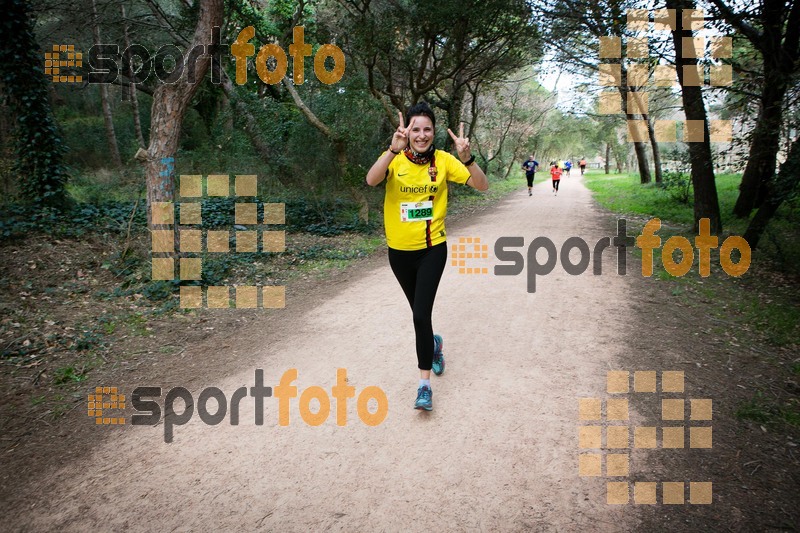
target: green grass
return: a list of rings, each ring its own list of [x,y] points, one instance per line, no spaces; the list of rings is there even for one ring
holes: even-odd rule
[[[697,297],[725,306],[736,314],[735,320],[740,321],[759,333],[767,343],[778,346],[785,346],[796,342],[800,329],[800,309],[791,289],[777,287],[762,275],[772,277],[762,265],[769,263],[771,268],[797,274],[800,261],[800,233],[797,229],[800,218],[797,202],[789,202],[770,224],[770,229],[762,239],[762,244],[751,259],[751,270],[742,279],[743,283],[736,284],[720,269],[718,248],[711,251],[711,277],[704,280],[699,276],[699,253],[694,252],[694,264],[687,275],[680,277],[671,276],[663,267],[661,248],[653,250],[654,279],[672,284],[673,295],[682,297],[690,306]],[[680,203],[666,190],[653,183],[641,185],[637,174],[606,175],[598,171],[590,171],[585,177],[586,184],[600,205],[622,216],[629,216],[628,235],[639,233],[645,218],[660,218],[663,226],[656,234],[662,239],[662,247],[671,236],[680,235],[693,242],[694,215],[692,202]],[[742,235],[749,221],[734,218],[731,212],[738,196],[738,188],[741,176],[737,174],[717,175],[716,183],[725,234]],[[635,247],[631,252],[637,257],[641,257],[641,250]],[[760,273],[753,277],[753,269]]]
[[[292,268],[287,272],[287,280],[295,279],[298,275],[311,274],[318,277],[322,277],[329,272],[343,270],[354,260],[368,256],[384,245],[384,238],[378,234],[353,234],[348,240],[346,248],[329,248],[321,245],[317,245],[294,252],[295,258]]]
[[[489,189],[485,192],[478,191],[468,186],[453,185],[449,186],[448,215],[456,215],[471,208],[491,203],[501,199],[513,191],[519,190],[525,186],[525,180],[514,179],[513,175],[508,180],[489,177]]]
[[[616,213],[637,217],[660,218],[663,224],[691,229],[694,221],[693,205],[691,197],[689,203],[681,203],[675,200],[668,191],[653,183],[640,185],[638,174],[605,174],[599,171],[589,171],[585,177],[586,184],[600,205]],[[795,275],[800,273],[800,198],[795,198],[784,203],[770,222],[759,243],[759,248],[753,260],[765,259],[772,263],[772,268]],[[720,174],[715,177],[724,234],[743,235],[749,223],[749,219],[739,219],[733,216],[732,211],[739,194],[740,174]]]
[[[594,193],[594,197],[601,206],[618,213],[652,217],[660,219],[665,222],[693,227],[693,203],[682,204],[673,199],[669,193],[654,183],[641,185],[638,174],[604,174],[597,171],[588,171],[584,177],[587,187]],[[716,177],[716,183],[723,225],[726,231],[740,235],[746,227],[746,222],[733,217],[732,210],[738,196],[738,187],[741,180],[741,174],[721,174]]]
[[[791,399],[784,403],[781,403],[774,399],[767,398],[763,393],[758,392],[752,399],[740,405],[735,413],[736,417],[742,420],[749,420],[761,424],[774,427],[778,427],[784,424],[795,427],[800,427],[800,405],[796,399]]]
[[[516,176],[512,173],[509,179],[490,178],[490,188],[486,193],[482,193],[490,200],[498,199],[509,193],[524,189],[526,185],[524,176],[521,172],[520,176]]]
[[[769,343],[778,346],[784,346],[796,342],[800,321],[800,308],[787,301],[780,300],[780,295],[775,296],[767,305],[759,297],[752,295],[745,295],[735,304],[744,317],[746,323],[750,324],[753,328],[765,335]]]
[[[84,368],[78,369],[72,366],[68,366],[57,369],[54,373],[54,384],[63,384],[73,382],[81,382],[88,378]]]
[[[111,202],[133,202],[143,194],[143,177],[138,177],[138,173],[124,172],[105,169],[100,170],[79,172],[72,176],[66,187],[67,191],[72,198],[79,203],[97,204]]]
[[[146,328],[147,326],[147,318],[143,314],[139,313],[132,313],[125,319],[125,323],[128,325],[129,329],[131,335],[136,336],[145,336],[149,333]]]
[[[699,275],[698,254],[694,253],[694,263],[687,276],[673,277],[663,267],[661,249],[653,250],[654,281],[668,284],[671,295],[684,305],[701,309],[722,323],[738,324],[742,329],[754,332],[754,336],[737,337],[735,344],[729,339],[730,346],[742,351],[741,343],[761,343],[776,346],[793,346],[800,335],[800,306],[797,299],[796,284],[790,281],[791,276],[775,275],[781,270],[797,275],[800,261],[800,203],[795,199],[784,204],[769,226],[751,259],[751,270],[740,279],[729,278],[720,268],[718,250],[711,250],[711,277],[703,279]],[[628,235],[638,233],[647,218],[660,218],[663,226],[657,233],[663,244],[674,235],[686,237],[693,243],[694,212],[691,194],[688,203],[679,202],[668,190],[653,183],[641,185],[637,174],[608,175],[594,170],[585,176],[586,184],[600,205],[622,217],[629,217]],[[759,392],[738,407],[734,416],[780,431],[800,427],[800,401],[792,395],[783,399]],[[724,233],[742,236],[750,220],[733,218],[732,211],[738,196],[741,176],[737,174],[717,175],[716,184]],[[800,363],[794,361],[789,366],[789,376],[800,375]],[[714,330],[717,335],[727,334],[729,327]],[[635,248],[631,252],[641,258],[641,249]],[[781,374],[788,368],[776,362]]]
[[[30,401],[32,406],[36,406],[44,403],[47,399],[48,398],[44,395],[41,395],[37,396],[32,396]]]

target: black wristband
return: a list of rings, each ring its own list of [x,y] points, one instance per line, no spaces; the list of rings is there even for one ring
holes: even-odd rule
[[[466,162],[463,162],[463,164],[467,167],[471,165],[475,162],[475,157],[473,154],[470,159]]]
[[[387,150],[396,155],[399,155],[402,151],[396,151],[398,152],[393,151],[391,145],[390,146]]]

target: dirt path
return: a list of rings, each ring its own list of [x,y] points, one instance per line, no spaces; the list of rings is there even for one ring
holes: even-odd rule
[[[22,486],[30,505],[7,509],[4,529],[85,531],[94,530],[338,530],[358,531],[414,529],[449,530],[633,530],[637,525],[633,506],[607,506],[603,479],[578,477],[577,398],[604,396],[606,370],[615,369],[630,316],[628,281],[621,276],[568,276],[559,265],[550,276],[538,278],[536,294],[526,293],[526,278],[493,276],[491,247],[499,236],[523,236],[527,245],[536,236],[547,236],[559,247],[568,236],[580,236],[590,244],[613,233],[607,218],[594,209],[589,193],[576,176],[565,178],[559,197],[552,196],[548,183],[538,183],[530,199],[523,188],[491,211],[449,230],[451,245],[460,237],[478,237],[490,246],[490,259],[473,263],[490,268],[490,275],[461,275],[448,265],[434,312],[434,328],[444,336],[447,373],[434,380],[434,412],[424,413],[411,409],[418,380],[410,312],[386,262],[370,270],[275,334],[263,333],[271,324],[251,324],[238,331],[239,350],[255,350],[258,365],[244,367],[231,357],[226,374],[196,376],[188,361],[225,355],[187,349],[186,381],[196,399],[202,387],[217,386],[230,398],[235,388],[254,385],[254,368],[263,368],[266,385],[275,387],[286,369],[297,368],[299,392],[315,384],[330,392],[338,368],[345,368],[356,392],[375,384],[388,396],[388,417],[377,428],[364,425],[357,415],[355,399],[349,401],[347,426],[337,427],[335,401],[327,422],[312,428],[300,418],[297,398],[292,400],[288,428],[277,425],[277,398],[266,398],[264,426],[253,424],[253,400],[242,400],[240,426],[230,426],[228,418],[214,428],[201,423],[196,413],[189,424],[176,428],[174,443],[163,443],[163,427],[98,428],[92,452],[75,459],[64,456],[61,469]],[[613,255],[607,251],[606,271],[614,273]]]

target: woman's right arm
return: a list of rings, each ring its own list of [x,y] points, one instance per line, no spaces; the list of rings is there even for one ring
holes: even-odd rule
[[[393,136],[389,149],[385,153],[380,156],[367,173],[366,181],[368,185],[375,186],[379,184],[385,179],[388,167],[394,157],[404,150],[408,143],[408,132],[415,121],[415,117],[411,119],[410,123],[408,127],[404,127],[404,121],[402,113],[398,111],[399,121],[399,125]]]
[[[371,186],[375,186],[381,183],[385,179],[389,165],[396,155],[388,150],[380,156],[367,173],[366,180],[367,184]]]

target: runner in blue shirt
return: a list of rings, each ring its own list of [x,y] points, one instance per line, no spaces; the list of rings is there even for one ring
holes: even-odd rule
[[[528,188],[529,196],[532,196],[532,186],[535,173],[537,171],[539,164],[534,158],[534,155],[530,155],[528,160],[523,163],[522,169],[525,170]]]

